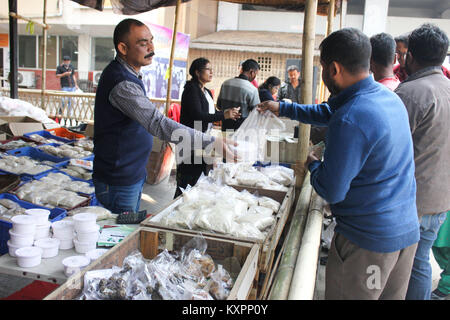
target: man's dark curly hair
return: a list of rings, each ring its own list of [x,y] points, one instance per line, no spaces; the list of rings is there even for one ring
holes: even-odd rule
[[[416,29],[410,34],[409,39],[408,50],[416,61],[423,66],[441,66],[446,57],[449,45],[449,40],[445,32],[438,27],[432,24],[423,24],[422,26]]]

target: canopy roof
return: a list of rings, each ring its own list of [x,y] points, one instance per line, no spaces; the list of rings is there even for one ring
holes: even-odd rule
[[[132,15],[149,11],[161,7],[173,6],[176,5],[177,0],[149,0],[145,1],[133,0],[110,0],[115,12],[127,15]],[[223,1],[232,3],[270,6],[276,8],[294,11],[304,12],[305,8],[306,0],[215,0],[218,1]],[[104,0],[71,0],[85,6],[87,6],[102,11]],[[318,4],[317,15],[327,15],[329,6],[330,0],[318,0]],[[341,0],[336,0],[334,16],[341,6]],[[182,2],[188,2],[191,0],[182,0]]]

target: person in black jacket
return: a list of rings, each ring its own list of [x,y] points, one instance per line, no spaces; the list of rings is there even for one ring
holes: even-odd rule
[[[192,79],[186,82],[182,96],[181,103],[181,108],[180,123],[189,127],[205,132],[211,129],[213,122],[229,119],[237,120],[240,116],[239,108],[230,108],[223,111],[217,111],[214,105],[213,97],[211,91],[204,86],[212,80],[212,69],[210,61],[205,58],[198,58],[192,62],[189,71]],[[177,164],[177,175],[176,173],[177,186],[175,194],[175,198],[182,193],[181,188],[185,189],[189,185],[194,186],[202,173],[207,174],[205,162],[197,157],[196,158],[192,152],[189,163],[184,162]]]
[[[264,83],[260,85],[258,89],[259,93],[260,101],[263,102],[269,100],[275,101],[274,96],[275,95],[277,94],[280,87],[281,83],[280,79],[274,76],[270,76],[272,77],[267,78]]]

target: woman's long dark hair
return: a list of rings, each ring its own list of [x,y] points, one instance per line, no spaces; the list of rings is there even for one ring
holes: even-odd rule
[[[196,72],[197,71],[201,72],[206,66],[206,65],[211,62],[207,59],[202,57],[196,59],[192,62],[190,67],[189,70],[189,74],[190,74],[192,78],[191,80],[197,82],[199,82]]]
[[[274,76],[272,76],[268,78],[259,86],[259,89],[266,89],[270,90],[271,87],[274,87],[280,85],[281,83],[280,79]]]

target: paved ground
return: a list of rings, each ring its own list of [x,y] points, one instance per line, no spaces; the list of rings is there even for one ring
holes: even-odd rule
[[[173,175],[163,180],[159,185],[150,185],[146,184],[144,187],[141,204],[141,210],[146,208],[148,213],[157,212],[167,204],[172,201],[176,186],[174,177]],[[8,296],[19,290],[32,282],[34,280],[0,274],[0,299]],[[316,288],[314,296],[315,300],[324,300],[325,278],[325,266],[319,265],[317,272]],[[439,280],[440,269],[433,257],[432,256],[433,278],[433,289],[436,287]],[[325,254],[321,252],[321,257]]]

